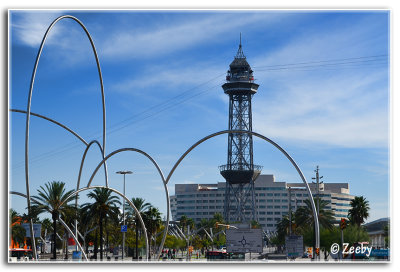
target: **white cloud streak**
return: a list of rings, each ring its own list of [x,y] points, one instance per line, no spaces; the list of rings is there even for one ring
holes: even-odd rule
[[[217,42],[221,36],[233,31],[238,32],[238,29],[244,28],[249,25],[261,22],[266,25],[273,22],[281,16],[278,14],[263,14],[259,13],[249,14],[245,16],[237,16],[237,14],[224,14],[216,13],[217,16],[210,15],[198,20],[189,20],[172,23],[162,28],[146,29],[146,32],[140,32],[133,30],[130,32],[126,30],[113,32],[101,46],[105,57],[143,58],[151,58],[170,53],[179,51],[202,44],[209,42]]]

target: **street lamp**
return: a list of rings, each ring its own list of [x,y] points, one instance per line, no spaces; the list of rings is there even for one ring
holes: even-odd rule
[[[131,174],[134,172],[130,171],[119,171],[115,173],[118,174],[122,174],[124,178],[124,182],[123,193],[125,197],[125,175],[127,174]],[[122,250],[122,261],[124,258],[125,240],[125,232],[122,232],[123,237]],[[123,198],[123,225],[125,225],[125,198]]]

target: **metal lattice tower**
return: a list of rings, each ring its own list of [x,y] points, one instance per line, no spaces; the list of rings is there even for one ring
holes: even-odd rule
[[[220,166],[220,172],[226,181],[224,212],[224,217],[227,222],[239,222],[246,223],[257,219],[254,190],[254,181],[261,172],[262,167],[253,164],[253,142],[252,135],[241,133],[230,133],[228,136],[228,149],[227,164]],[[254,82],[253,72],[244,55],[240,39],[239,48],[236,55],[227,72],[226,83],[222,85],[223,90],[229,97],[229,130],[243,130],[252,131],[252,118],[251,101],[252,97],[257,91],[259,85]]]

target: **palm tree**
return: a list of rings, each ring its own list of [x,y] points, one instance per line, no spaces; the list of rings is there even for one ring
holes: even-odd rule
[[[306,199],[304,202],[306,205],[298,208],[295,213],[295,221],[298,227],[305,229],[310,228],[310,226],[314,226],[314,219],[312,207],[310,200]],[[323,227],[330,230],[334,227],[334,214],[331,210],[326,207],[330,202],[322,200],[318,201],[314,198],[314,202],[317,207],[319,202],[319,214],[318,218],[319,220],[319,224]]]
[[[129,221],[131,221],[135,223],[136,244],[136,254],[135,258],[138,259],[138,241],[140,225],[139,217],[136,214],[134,209],[128,204],[126,204],[127,215],[126,215]],[[139,198],[132,198],[131,201],[134,205],[140,214],[142,218],[144,217],[144,213],[151,207],[151,204],[146,202],[143,198],[137,197]]]
[[[352,200],[351,200],[350,204],[352,208],[348,211],[348,216],[350,220],[351,223],[355,224],[359,227],[363,224],[365,219],[369,218],[369,209],[370,211],[369,202],[362,196],[357,196]]]
[[[100,251],[100,259],[103,260],[103,221],[108,217],[112,218],[116,221],[119,215],[119,208],[118,208],[121,204],[117,196],[111,196],[112,191],[106,188],[95,188],[95,190],[86,195],[90,198],[94,200],[94,203],[86,203],[82,205],[83,212],[88,212],[92,214],[94,220],[98,220],[99,229]],[[97,251],[95,246],[96,253],[95,254],[97,258]]]
[[[97,223],[95,221],[93,216],[88,209],[84,209],[81,207],[78,211],[79,223],[78,227],[79,231],[83,234],[83,243],[85,247],[85,251],[88,255],[88,251],[89,243],[86,242],[86,236],[89,232],[91,229],[95,228],[95,224],[97,227]]]
[[[57,181],[45,183],[45,188],[41,186],[38,190],[38,196],[32,196],[32,198],[38,203],[32,206],[33,210],[39,214],[44,212],[48,212],[52,215],[53,225],[53,259],[56,259],[56,241],[57,225],[57,221],[60,215],[62,215],[69,210],[76,208],[68,204],[70,201],[75,200],[76,196],[70,197],[74,191],[72,190],[66,192],[65,183]]]
[[[152,238],[156,235],[159,230],[161,226],[161,214],[158,208],[152,206],[148,208],[148,209],[145,213],[145,222],[148,234],[148,235],[150,238],[150,243],[153,239]]]

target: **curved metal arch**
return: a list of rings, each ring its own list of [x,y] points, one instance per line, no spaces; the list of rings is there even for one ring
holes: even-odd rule
[[[170,212],[170,202],[168,189],[167,184],[167,182],[161,169],[158,165],[157,163],[150,155],[143,151],[139,149],[133,148],[123,148],[114,151],[106,156],[97,166],[89,180],[87,187],[91,185],[92,181],[98,170],[101,166],[104,163],[111,157],[118,153],[123,152],[130,151],[139,153],[147,157],[153,164],[157,169],[163,182],[164,187],[166,195],[167,205],[167,218],[163,236],[157,255],[157,260],[158,260],[161,254],[162,249],[165,242],[166,236],[168,231]]]
[[[127,197],[122,193],[117,190],[110,187],[102,186],[87,186],[76,191],[69,195],[60,205],[63,205],[70,198],[74,196],[79,194],[80,192],[92,189],[99,188],[103,188],[107,189],[116,193],[125,199],[128,203],[134,210],[139,219],[139,220],[144,231],[145,236],[146,250],[146,260],[149,260],[149,245],[148,241],[147,230],[143,220],[140,214],[140,213],[135,206],[128,197]]]
[[[97,145],[99,148],[103,158],[104,158],[104,153],[100,143],[96,140],[92,140],[87,146],[82,157],[81,163],[79,171],[77,183],[76,190],[79,190],[80,182],[82,171],[86,156],[90,148],[93,144],[97,144]],[[105,178],[107,181],[108,177],[107,168],[106,167],[104,168],[105,172]],[[76,235],[77,237],[77,227],[78,223],[76,219],[75,221],[75,225]],[[78,205],[78,198],[76,198],[75,201],[75,207],[79,206]],[[108,183],[106,181],[106,187],[108,187]],[[106,165],[106,163],[103,164]]]
[[[61,223],[67,230],[71,235],[80,249],[83,254],[84,257],[87,262],[88,260],[88,259],[84,250],[78,240],[76,235],[74,235],[72,231],[64,221],[59,216],[59,220]],[[25,194],[17,192],[11,191],[9,192],[12,194],[13,194],[21,196],[27,198],[27,196]],[[43,204],[33,199],[32,200],[32,201],[38,204]],[[32,240],[34,240],[33,238]]]
[[[36,75],[38,65],[41,54],[46,40],[50,31],[54,26],[57,22],[63,19],[71,19],[78,23],[82,28],[85,32],[91,44],[93,52],[95,57],[100,81],[102,98],[103,116],[103,159],[106,145],[106,122],[105,103],[105,99],[103,81],[100,64],[95,46],[92,38],[90,34],[82,22],[75,17],[70,15],[64,15],[55,19],[50,25],[46,31],[42,39],[36,58],[34,67],[31,78],[30,87],[28,95],[26,122],[25,139],[25,173],[26,185],[27,197],[28,213],[32,212],[31,211],[31,203],[29,179],[29,167],[28,163],[29,157],[29,133],[30,121],[31,103],[34,83]],[[36,245],[34,239],[32,244],[33,250],[34,255],[36,256]],[[33,227],[32,220],[30,220],[30,229],[33,234]],[[106,178],[106,182],[108,186],[108,181]],[[107,167],[105,164],[105,168]]]
[[[209,135],[205,137],[198,141],[189,148],[178,160],[170,171],[166,181],[168,183],[172,175],[178,166],[181,162],[187,155],[189,153],[196,147],[205,141],[216,136],[229,133],[247,133],[262,139],[268,142],[274,146],[284,154],[290,161],[297,171],[306,187],[310,200],[312,207],[314,219],[315,226],[316,244],[317,249],[320,247],[319,220],[316,209],[312,194],[307,181],[301,170],[291,156],[280,146],[276,143],[270,139],[262,135],[255,132],[250,131],[236,130],[223,130],[225,131],[220,131]]]
[[[63,128],[72,134],[76,137],[84,144],[87,146],[88,144],[85,140],[74,131],[61,123],[43,115],[38,114],[36,113],[30,112],[31,115],[44,119],[53,123]],[[9,111],[18,113],[22,113],[27,114],[27,112],[22,110],[16,109],[10,109]]]

